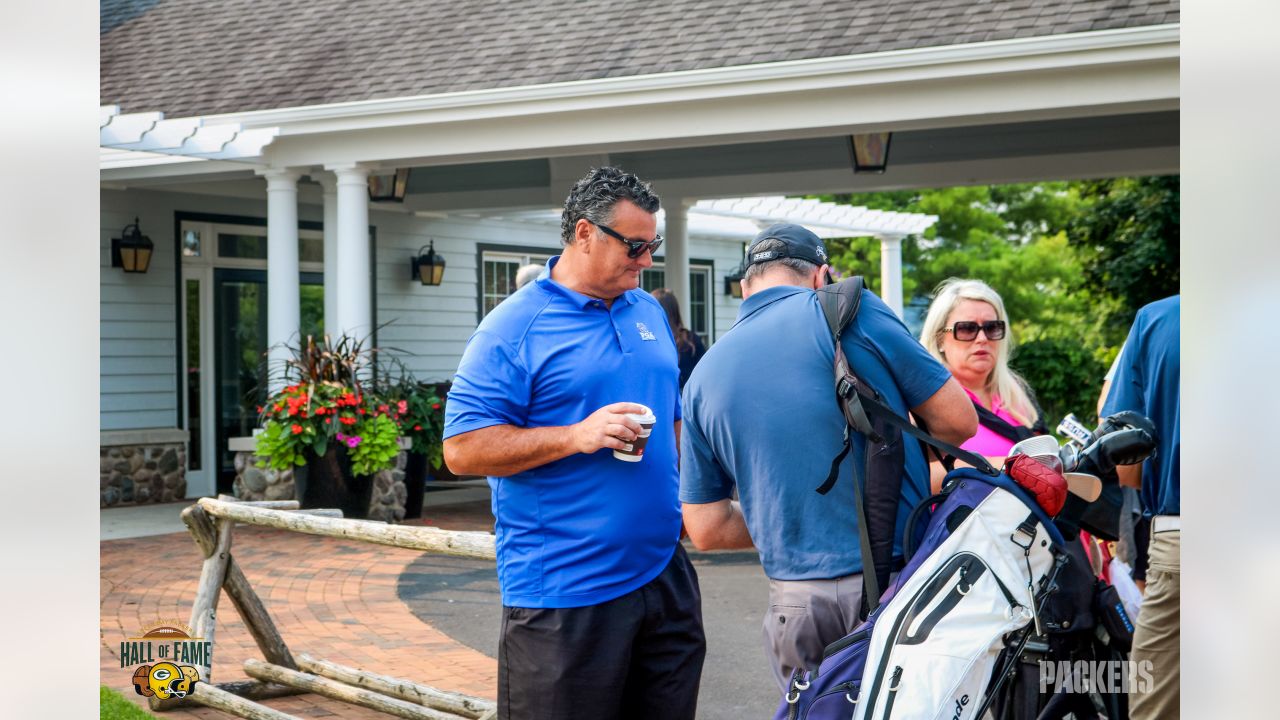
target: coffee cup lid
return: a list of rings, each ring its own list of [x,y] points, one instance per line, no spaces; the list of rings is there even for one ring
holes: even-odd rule
[[[643,423],[652,423],[656,422],[656,417],[653,412],[649,407],[639,403],[634,403],[644,408],[644,413],[628,413],[629,416],[633,418],[638,422]]]

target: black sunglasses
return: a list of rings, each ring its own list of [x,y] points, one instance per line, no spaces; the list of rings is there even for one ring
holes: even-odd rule
[[[956,340],[966,342],[975,340],[980,329],[989,340],[999,340],[1004,338],[1006,333],[1006,322],[1001,320],[994,320],[981,323],[970,321],[958,321],[950,328],[944,328],[942,332],[951,332]]]
[[[654,255],[665,239],[660,234],[655,236],[655,240],[649,241],[629,240],[611,228],[601,224],[593,222],[593,224],[608,235],[620,241],[628,248],[627,255],[631,258],[638,258],[647,250]]]

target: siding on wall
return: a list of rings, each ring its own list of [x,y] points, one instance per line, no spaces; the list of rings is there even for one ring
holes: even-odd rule
[[[100,265],[100,423],[103,431],[178,426],[177,335],[174,279],[175,275],[174,224],[177,212],[211,213],[266,218],[265,181],[262,201],[161,191],[105,189],[101,190]],[[110,241],[137,217],[142,231],[155,245],[149,271],[144,274],[126,274],[110,265]],[[307,220],[319,218],[319,208],[301,207],[300,216]]]
[[[172,216],[143,194],[103,190],[101,194],[100,267],[100,421],[102,430],[130,429],[148,427],[176,427],[176,418],[174,300],[174,264]],[[119,237],[123,228],[134,221],[136,216],[142,231],[155,245],[149,271],[144,274],[127,274],[110,263],[111,238]]]

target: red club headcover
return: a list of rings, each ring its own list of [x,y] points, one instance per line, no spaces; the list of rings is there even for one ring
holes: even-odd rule
[[[1059,471],[1037,460],[1035,456],[1025,455],[1016,455],[1006,462],[1004,470],[1015,482],[1029,492],[1044,511],[1051,517],[1056,516],[1066,501],[1067,483]]]

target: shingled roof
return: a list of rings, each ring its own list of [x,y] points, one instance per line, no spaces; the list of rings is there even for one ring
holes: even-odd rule
[[[1179,21],[1179,0],[731,0],[655,0],[644,4],[611,0],[519,0],[139,0],[101,0],[101,101],[129,112],[161,110],[171,117],[211,114],[669,72],[1174,23]]]

